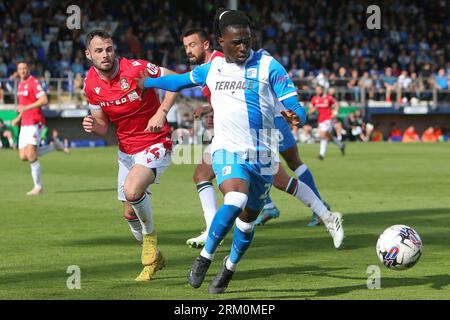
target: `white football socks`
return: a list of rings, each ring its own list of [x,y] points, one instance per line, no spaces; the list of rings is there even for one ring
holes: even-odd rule
[[[142,226],[142,233],[143,235],[150,234],[153,232],[153,223],[152,210],[149,199],[147,193],[144,193],[143,197],[137,201],[135,202],[130,202],[131,205],[136,215],[139,219]]]
[[[142,226],[140,221],[137,217],[136,219],[125,219],[127,222],[133,235],[137,241],[141,242],[143,241]]]
[[[235,272],[236,268],[237,268],[237,264],[232,263],[229,257],[228,257],[225,263],[226,268],[230,271]]]
[[[214,258],[214,253],[211,254],[206,251],[205,246],[201,251],[200,255],[207,259],[211,260],[211,262]]]
[[[30,163],[32,179],[33,179],[35,189],[36,188],[42,188],[41,177],[41,172],[40,163],[37,159],[35,162],[31,163]]]
[[[330,212],[323,203],[309,186],[302,182],[296,179],[292,178],[290,183],[288,185],[288,189],[291,184],[292,180],[297,180],[297,185],[294,191],[293,195],[307,206],[311,208],[314,212],[316,214],[323,220],[328,220],[330,216]]]
[[[197,189],[201,204],[203,210],[206,227],[206,231],[207,233],[211,225],[213,219],[218,209],[217,208],[216,197],[215,193],[214,188],[211,182],[207,181],[203,181],[197,184]]]
[[[320,142],[320,155],[323,157],[325,157],[328,141],[327,139],[321,139]]]

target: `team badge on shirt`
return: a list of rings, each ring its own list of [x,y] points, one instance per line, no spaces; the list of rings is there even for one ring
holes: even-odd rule
[[[255,68],[249,68],[247,71],[247,78],[256,78],[257,74],[257,69]]]
[[[128,83],[126,78],[122,78],[121,80],[120,78],[121,89],[125,91],[129,89],[130,87],[130,85]]]

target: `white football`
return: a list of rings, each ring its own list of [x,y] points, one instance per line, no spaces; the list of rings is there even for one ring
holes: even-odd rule
[[[396,270],[405,270],[414,266],[419,260],[422,254],[422,242],[420,237],[416,231],[410,227],[403,225],[393,225],[385,230],[379,237],[377,242],[376,249],[377,255],[382,263],[388,268]]]

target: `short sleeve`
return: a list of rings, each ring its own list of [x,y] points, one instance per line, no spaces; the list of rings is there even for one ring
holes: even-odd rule
[[[284,68],[276,59],[272,59],[269,65],[269,81],[276,96],[280,102],[290,97],[297,95],[296,89],[294,84]]]
[[[88,104],[88,108],[91,110],[97,110],[101,109],[101,107],[98,102],[93,97],[92,91],[89,88],[87,84],[87,77],[84,82],[84,86],[83,90],[87,99]]]
[[[330,96],[329,97],[329,105],[332,106],[336,104],[337,102],[334,97]]]
[[[211,62],[204,64],[196,67],[195,69],[190,72],[190,80],[194,83],[202,87],[206,85],[206,80],[211,64]]]
[[[156,78],[160,77],[164,75],[163,68],[148,61],[144,60],[132,60],[131,62],[132,66],[138,68],[139,71],[142,71],[152,78]]]
[[[35,80],[35,82],[33,86],[33,93],[36,98],[39,99],[39,97],[40,97],[45,94],[45,92],[42,87],[42,85],[38,82],[40,81]]]

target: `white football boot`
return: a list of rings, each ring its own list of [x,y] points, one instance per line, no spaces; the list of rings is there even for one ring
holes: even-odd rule
[[[208,234],[207,232],[203,231],[199,236],[192,238],[188,239],[186,242],[187,245],[192,248],[203,248],[206,242]]]
[[[327,230],[330,234],[332,236],[334,245],[336,249],[340,248],[343,242],[344,238],[343,220],[342,217],[341,213],[337,212],[330,212],[330,218],[324,221],[325,222],[325,226]]]

